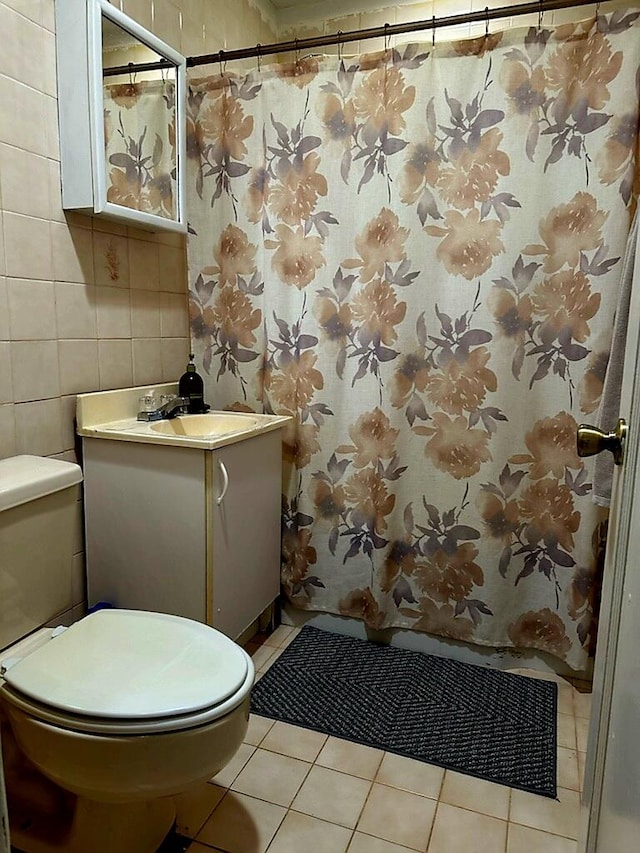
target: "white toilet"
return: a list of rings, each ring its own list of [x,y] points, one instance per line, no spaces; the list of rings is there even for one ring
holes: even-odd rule
[[[247,728],[254,669],[250,657],[237,645],[214,628],[181,617],[142,611],[101,609],[65,628],[42,628],[73,605],[73,528],[77,485],[82,479],[78,465],[31,455],[0,460],[0,711],[5,714],[20,750],[39,771],[58,788],[69,815],[53,831],[42,834],[31,817],[10,828],[13,844],[27,853],[154,853],[175,822],[173,796],[211,778],[227,764],[241,744]],[[9,771],[7,785],[10,799],[13,780]]]

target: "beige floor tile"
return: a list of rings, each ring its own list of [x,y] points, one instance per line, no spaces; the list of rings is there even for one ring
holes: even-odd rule
[[[317,853],[344,853],[347,849],[352,834],[352,830],[294,811],[289,811],[269,847],[269,853],[300,853],[306,851]]]
[[[575,719],[573,715],[559,713],[557,716],[557,730],[558,746],[570,749],[576,749],[576,732]]]
[[[279,647],[283,649],[289,646],[293,641],[299,634],[301,629],[299,627],[284,625],[279,626],[284,630],[285,629],[290,628],[290,632],[285,636],[284,635],[280,638]]]
[[[557,751],[557,784],[561,787],[577,791],[580,791],[577,751],[559,747]]]
[[[263,641],[264,645],[276,647],[284,647],[285,642],[290,638],[295,629],[292,626],[280,625],[270,634],[265,636]]]
[[[579,790],[582,792],[584,789],[584,779],[586,756],[586,752],[577,752],[578,763],[579,785]]]
[[[439,800],[447,804],[464,808],[490,816],[507,820],[509,812],[510,788],[470,776],[447,770]]]
[[[327,739],[327,735],[311,730],[281,722],[276,722],[261,743],[261,748],[305,761],[314,762]]]
[[[268,649],[273,648],[273,654],[269,655],[267,659],[259,666],[258,672],[262,673],[267,671],[277,660],[283,652],[285,650],[281,648],[276,648],[265,646],[264,649]]]
[[[587,748],[589,728],[589,720],[585,718],[577,717],[575,718],[576,728],[576,743],[578,751],[586,752]]]
[[[348,853],[413,853],[410,849],[369,835],[366,835],[360,832],[355,832],[350,845],[348,849]]]
[[[557,708],[559,713],[569,714],[573,714],[573,698],[575,691],[571,685],[565,683],[561,684],[558,684],[558,701]]]
[[[258,748],[253,754],[231,786],[232,790],[286,807],[290,806],[311,767],[309,763]]]
[[[452,853],[452,851],[473,851],[473,853],[500,853],[504,850],[507,836],[507,822],[497,818],[453,806],[446,803],[438,803],[434,825],[428,847],[428,853]]]
[[[292,809],[306,814],[351,828],[355,828],[371,786],[371,782],[329,769],[314,765],[293,802]]]
[[[366,779],[373,780],[385,753],[381,750],[334,737],[329,737],[317,759],[316,764]]]
[[[251,656],[254,666],[256,670],[264,670],[266,665],[277,651],[274,647],[262,645],[256,645],[252,643],[248,643],[245,647],[246,652]]]
[[[228,853],[264,853],[285,816],[286,810],[280,806],[234,792],[228,792],[198,834],[197,841],[221,848]]]
[[[580,717],[588,719],[590,718],[592,698],[592,693],[583,693],[576,691],[573,696],[574,702],[574,713],[576,717]]]
[[[438,799],[445,772],[441,767],[390,753],[385,754],[375,779],[377,783],[388,785],[392,787],[429,797],[434,799]]]
[[[248,729],[244,739],[245,743],[250,744],[254,746],[258,746],[274,724],[274,720],[252,714],[250,714]]]
[[[209,781],[216,785],[225,788],[229,788],[237,776],[255,751],[255,747],[247,743],[243,743],[229,763],[215,776]]]
[[[578,792],[558,787],[558,801],[519,790],[512,790],[510,814],[510,821],[516,823],[573,839],[577,838],[579,822],[579,804],[580,798]]]
[[[374,783],[357,828],[360,831],[415,850],[424,851],[429,837],[436,807],[435,800]]]
[[[203,783],[197,787],[174,797],[176,809],[176,828],[179,833],[190,838],[194,838],[212,812],[221,800],[225,793],[224,789],[207,783]]]
[[[577,853],[577,842],[572,840],[516,824],[509,824],[507,848],[507,853]]]

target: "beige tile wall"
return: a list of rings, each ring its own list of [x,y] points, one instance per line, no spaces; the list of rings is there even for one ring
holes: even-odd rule
[[[174,380],[181,374],[189,348],[185,246],[182,236],[141,231],[93,217],[64,213],[61,208],[55,43],[54,0],[0,0],[0,246],[0,458],[25,453],[75,458],[75,395],[82,392]],[[117,0],[117,6],[188,56],[291,37],[428,18],[433,14],[451,14],[503,0],[437,0],[427,3],[386,6],[373,0],[370,12],[313,21],[277,32],[269,0]],[[80,604],[84,595],[81,527],[78,523],[76,600]],[[372,42],[351,45],[350,51],[377,49],[383,45]]]
[[[387,23],[391,25],[417,21],[429,21],[434,17],[447,17],[473,11],[484,11],[485,7],[496,8],[511,6],[529,0],[431,0],[427,2],[390,4],[380,0],[370,0],[367,11],[346,14],[340,17],[319,17],[315,20],[310,20],[304,6],[299,6],[300,23],[280,27],[279,35],[280,39],[304,38],[341,31],[345,32],[372,27],[382,27]],[[435,41],[445,41],[479,36],[485,32],[485,22],[471,24],[464,24],[436,29]],[[543,20],[547,26],[587,18],[595,13],[596,3],[585,6],[545,13]],[[385,47],[383,39],[371,39],[366,41],[354,41],[344,46],[344,55],[380,50]],[[490,23],[490,28],[501,29],[511,26],[528,26],[537,24],[538,14],[501,19]],[[421,35],[401,35],[391,39],[392,44],[431,39],[431,30],[424,30]],[[613,0],[602,5],[602,12],[619,7],[636,6],[639,0]],[[322,47],[322,53],[333,54],[338,52],[337,46]],[[290,11],[286,14],[290,18],[295,14]]]
[[[82,392],[173,380],[182,373],[189,349],[187,312],[185,242],[181,235],[144,232],[100,219],[61,211],[57,120],[54,0],[0,0],[0,227],[0,458],[21,453],[62,456],[73,460],[75,394]],[[275,40],[275,33],[269,21],[249,0],[120,0],[113,4],[188,56]]]
[[[150,233],[90,217],[62,212],[60,201],[59,143],[57,125],[54,0],[0,0],[0,31],[3,35],[0,57],[0,458],[24,452],[74,458],[74,395],[80,392],[170,380],[179,377],[189,348],[186,303],[186,271],[184,239],[179,235]],[[113,0],[121,9],[189,56],[275,40],[274,7],[265,0]],[[502,4],[505,0],[431,0],[427,3],[387,5],[381,0],[372,0],[370,11],[319,20],[280,30],[279,38],[397,23]],[[382,47],[375,41],[351,44],[349,52]],[[548,24],[577,12],[549,13]],[[476,34],[468,26],[454,35]],[[437,38],[451,38],[452,34],[439,29]],[[595,6],[579,10],[582,16]]]

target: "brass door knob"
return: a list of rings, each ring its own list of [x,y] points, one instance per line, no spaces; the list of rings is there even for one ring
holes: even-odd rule
[[[580,457],[589,457],[608,449],[613,455],[615,465],[621,465],[623,461],[625,440],[627,432],[627,426],[624,419],[619,419],[614,432],[608,433],[588,424],[579,424],[577,431],[577,452]]]

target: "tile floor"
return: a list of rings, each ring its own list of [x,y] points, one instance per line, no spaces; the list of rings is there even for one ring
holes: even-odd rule
[[[559,802],[283,723],[252,716],[246,738],[232,762],[208,783],[178,799],[178,832],[194,840],[187,853],[307,853],[459,853],[576,853],[580,794],[591,698],[557,677],[559,688],[558,738],[558,792]],[[295,636],[297,629],[281,626],[261,643],[248,643],[259,677]]]

